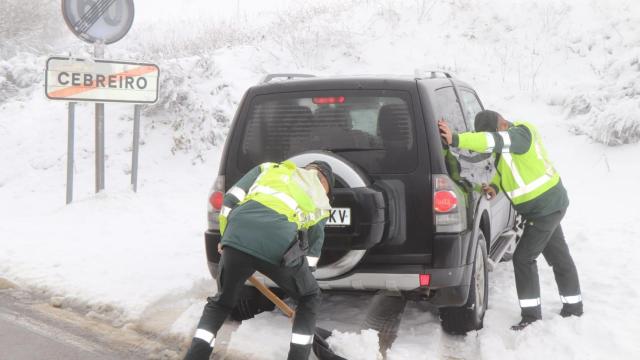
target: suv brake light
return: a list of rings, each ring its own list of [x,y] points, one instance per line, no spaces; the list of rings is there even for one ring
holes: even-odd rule
[[[343,96],[337,96],[333,97],[314,97],[312,100],[314,104],[322,105],[323,104],[341,104],[345,102],[345,97]]]
[[[451,179],[446,175],[439,174],[433,176],[433,202],[434,216],[436,232],[459,232],[463,231],[467,228],[466,219],[466,212],[465,199],[464,195]]]
[[[209,200],[214,210],[220,210],[222,206],[224,197],[224,194],[220,191],[216,191],[211,194],[211,195]]]
[[[225,183],[225,178],[222,174],[216,178],[216,179],[212,188],[210,192],[207,205],[208,209],[208,221],[209,229],[219,229],[219,223],[218,216],[223,204],[224,197]]]
[[[451,191],[443,190],[445,191],[436,191],[434,195],[434,210],[438,213],[446,213],[450,211],[456,207],[458,202],[455,194]]]

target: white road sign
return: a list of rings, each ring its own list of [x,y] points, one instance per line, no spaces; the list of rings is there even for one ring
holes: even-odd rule
[[[146,103],[154,103],[158,97],[159,69],[157,65],[151,64],[116,61],[74,59],[59,57],[51,57],[47,61],[45,86],[48,99],[74,101],[115,102]]]

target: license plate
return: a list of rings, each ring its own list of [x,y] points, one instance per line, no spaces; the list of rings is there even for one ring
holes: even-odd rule
[[[350,208],[331,208],[330,213],[326,226],[346,226],[351,225],[351,213]]]

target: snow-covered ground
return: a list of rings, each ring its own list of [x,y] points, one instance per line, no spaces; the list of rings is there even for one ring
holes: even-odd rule
[[[639,352],[640,312],[635,304],[639,300],[640,260],[640,212],[633,208],[640,198],[634,190],[640,178],[640,144],[607,147],[610,138],[635,140],[640,132],[640,37],[636,27],[640,20],[640,5],[633,1],[518,1],[496,0],[352,1],[305,5],[292,1],[239,1],[214,9],[209,1],[193,1],[179,7],[168,1],[136,0],[139,17],[128,38],[106,50],[110,58],[133,58],[159,62],[164,72],[162,102],[144,113],[138,194],[130,190],[132,106],[109,104],[106,108],[107,191],[93,195],[93,132],[92,105],[78,105],[76,119],[75,202],[65,207],[66,104],[44,99],[41,76],[46,56],[72,51],[75,55],[88,54],[89,48],[67,34],[44,48],[0,51],[0,80],[0,277],[65,298],[64,305],[81,306],[119,327],[129,322],[142,330],[188,338],[199,317],[205,298],[216,290],[207,272],[203,248],[207,194],[215,175],[228,122],[243,91],[267,72],[310,72],[322,74],[413,73],[414,69],[447,69],[476,87],[486,107],[498,110],[510,120],[522,119],[537,123],[573,202],[562,225],[580,274],[586,313],[581,319],[563,319],[557,314],[561,306],[550,267],[540,258],[544,321],[519,334],[507,328],[520,319],[511,265],[505,263],[490,275],[490,305],[483,329],[460,338],[442,333],[436,315],[428,305],[411,303],[405,313],[398,338],[388,353],[388,359],[564,358],[569,359],[633,358]],[[369,332],[358,333],[367,297],[341,296],[324,297],[321,325],[342,331],[333,342],[352,359],[375,359],[367,350],[375,339]],[[290,321],[274,311],[242,324],[230,339],[229,352],[257,359],[281,359],[287,351]]]

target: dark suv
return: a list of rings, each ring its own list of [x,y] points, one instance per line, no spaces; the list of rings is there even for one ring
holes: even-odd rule
[[[291,160],[301,166],[315,159],[330,163],[338,178],[322,254],[315,276],[323,290],[358,291],[397,290],[412,298],[428,301],[439,307],[443,327],[447,332],[460,333],[481,328],[488,298],[487,272],[499,261],[509,259],[516,243],[515,212],[503,194],[489,202],[474,185],[490,182],[494,169],[491,156],[474,155],[442,146],[436,120],[444,119],[458,132],[473,130],[473,118],[483,107],[474,90],[468,85],[446,73],[434,71],[423,77],[345,77],[319,78],[303,74],[276,74],[267,76],[262,83],[247,90],[238,108],[224,148],[217,178],[211,192],[209,204],[209,228],[205,235],[207,256],[211,273],[215,277],[219,257],[216,250],[220,237],[217,219],[223,195],[244,173],[261,162]],[[256,307],[247,306],[254,295],[248,290],[237,312],[257,311]],[[265,284],[276,286],[264,277]]]

